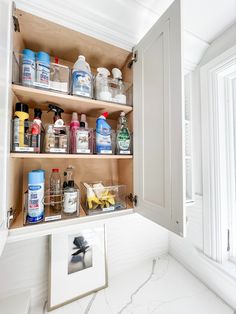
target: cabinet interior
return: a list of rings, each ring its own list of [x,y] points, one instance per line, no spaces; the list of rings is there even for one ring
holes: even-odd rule
[[[25,48],[35,51],[44,51],[53,56],[59,57],[59,63],[71,66],[74,64],[80,54],[85,55],[87,61],[90,65],[94,75],[97,67],[106,67],[110,70],[114,67],[120,68],[123,74],[123,80],[132,83],[132,70],[126,66],[130,58],[130,52],[88,36],[17,9],[16,12],[19,22],[20,32],[13,32],[13,47],[14,51],[20,51]],[[16,218],[11,225],[11,228],[23,227],[23,197],[24,193],[27,189],[27,173],[34,169],[46,169],[46,183],[47,185],[52,168],[59,168],[61,173],[70,165],[75,166],[75,181],[78,185],[81,182],[106,181],[110,181],[115,183],[127,185],[127,195],[133,192],[133,160],[132,155],[122,159],[118,156],[102,156],[90,155],[76,158],[75,155],[65,155],[41,156],[38,154],[31,154],[28,156],[23,153],[21,154],[11,154],[10,163],[10,171],[9,208],[12,208],[16,214]],[[113,129],[117,129],[117,120],[121,111],[124,110],[127,114],[129,122],[129,129],[133,132],[133,116],[132,107],[124,106],[110,103],[102,104],[95,100],[85,99],[78,97],[78,107],[75,111],[77,98],[73,97],[73,105],[70,96],[58,94],[54,98],[60,102],[53,102],[59,104],[65,111],[63,119],[67,125],[71,121],[71,112],[76,111],[81,115],[86,110],[89,127],[95,128],[96,118],[104,111],[111,111],[111,115],[107,121]],[[48,91],[35,90],[31,93],[31,88],[24,87],[20,90],[12,86],[12,117],[15,109],[15,103],[18,101],[24,101],[29,104],[30,110],[30,116],[29,120],[33,119],[33,108],[39,107],[43,110],[42,119],[42,123],[48,123],[53,121],[53,113],[46,113],[47,104],[52,102],[52,92]]]

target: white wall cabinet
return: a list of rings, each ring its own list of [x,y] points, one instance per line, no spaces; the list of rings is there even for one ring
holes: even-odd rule
[[[10,133],[10,121],[16,101],[26,102],[32,111],[35,106],[39,106],[45,111],[47,102],[57,102],[65,111],[64,119],[67,123],[76,106],[78,112],[86,111],[91,125],[95,126],[95,118],[105,109],[111,113],[109,123],[116,128],[117,117],[122,110],[126,112],[130,121],[130,128],[134,134],[134,155],[125,157],[115,156],[100,156],[92,155],[84,158],[74,155],[53,156],[42,154],[37,155],[10,153],[10,136],[0,136],[1,152],[1,164],[6,165],[9,159],[9,167],[4,167],[5,172],[1,175],[7,188],[0,191],[2,230],[7,230],[7,213],[11,207],[17,216],[8,233],[9,237],[19,239],[51,233],[56,229],[89,221],[101,219],[127,214],[135,211],[181,236],[185,235],[185,189],[183,124],[184,126],[183,95],[182,56],[181,45],[182,40],[180,0],[176,0],[134,49],[137,57],[133,65],[133,73],[127,66],[127,59],[132,57],[130,52],[69,29],[20,10],[15,11],[21,31],[13,32],[10,36],[10,27],[12,20],[10,13],[10,7],[4,0],[1,11],[5,18],[0,20],[1,26],[1,40],[4,44],[0,52],[4,65],[1,69],[1,90],[4,85],[4,91],[1,96],[3,114],[0,118],[4,122],[0,124],[2,134]],[[27,172],[37,167],[48,170],[54,167],[62,168],[72,163],[76,167],[77,181],[111,179],[127,185],[127,192],[137,196],[137,204],[124,211],[40,224],[24,227],[22,223],[22,212],[23,194],[27,186]],[[72,65],[76,60],[78,53],[85,55],[92,68],[102,66],[110,68],[115,66],[121,68],[125,79],[133,83],[134,97],[134,103],[133,107],[101,102],[94,100],[83,99],[74,96],[62,95],[21,86],[8,84],[11,71],[9,64],[12,55],[11,46],[18,51],[24,48],[28,48],[36,51],[45,50],[52,55],[57,56],[67,65]],[[0,248],[4,247],[3,239]]]

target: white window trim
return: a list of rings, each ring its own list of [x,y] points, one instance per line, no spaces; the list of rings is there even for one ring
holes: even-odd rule
[[[231,232],[236,233],[236,216],[229,208],[235,205],[235,184],[234,180],[229,181],[229,173],[235,172],[234,161],[229,158],[232,154],[232,147],[236,147],[232,144],[233,138],[225,137],[225,129],[233,127],[234,121],[236,122],[235,106],[235,100],[232,94],[232,84],[235,84],[236,74],[236,45],[201,68],[200,78],[201,88],[201,107],[202,129],[202,151],[203,193],[203,250],[205,254],[216,262],[223,263],[231,258],[228,251],[228,228],[230,231],[230,238],[232,242],[236,235]],[[230,110],[225,110],[226,106]],[[231,228],[229,225],[229,220],[231,223]],[[235,243],[229,243],[235,246]]]

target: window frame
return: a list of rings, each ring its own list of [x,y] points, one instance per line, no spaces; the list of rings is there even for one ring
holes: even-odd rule
[[[218,263],[223,263],[230,260],[234,261],[236,256],[236,226],[235,179],[236,171],[235,167],[236,145],[236,91],[233,95],[233,85],[236,81],[236,45],[200,68],[201,103],[202,157],[203,191],[203,253]],[[227,179],[231,177],[231,181]]]

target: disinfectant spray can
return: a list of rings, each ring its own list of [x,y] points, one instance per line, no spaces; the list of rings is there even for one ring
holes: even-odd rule
[[[44,189],[45,175],[43,169],[42,171],[38,170],[39,171],[33,171],[28,173],[28,199],[27,218],[27,222],[32,223],[36,223],[42,221],[44,217]]]

